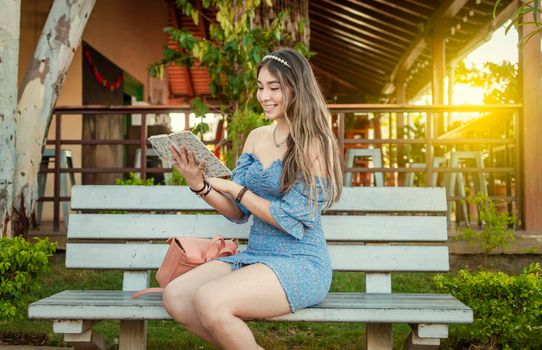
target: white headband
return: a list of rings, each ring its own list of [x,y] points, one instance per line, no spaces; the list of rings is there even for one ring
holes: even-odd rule
[[[281,63],[290,68],[292,68],[288,63],[287,61],[279,57],[272,55],[266,55],[263,59],[264,62],[267,59],[272,59]]]

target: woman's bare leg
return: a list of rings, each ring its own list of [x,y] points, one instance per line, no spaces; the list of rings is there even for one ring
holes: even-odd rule
[[[275,273],[267,266],[263,264],[254,264],[242,268],[224,276],[211,280],[200,287],[194,297],[194,306],[199,320],[221,349],[262,349],[257,344],[251,330],[242,319],[261,319],[286,314],[291,311],[286,295]]]
[[[171,317],[195,335],[218,347],[219,346],[207,329],[203,327],[197,316],[194,306],[194,295],[201,286],[210,281],[232,273],[231,264],[219,261],[213,260],[197,267],[180,276],[166,286],[163,295],[163,300],[164,306]]]

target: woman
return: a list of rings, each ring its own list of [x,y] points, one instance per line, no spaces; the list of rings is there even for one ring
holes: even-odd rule
[[[165,308],[173,318],[194,334],[222,349],[261,349],[244,320],[268,318],[289,313],[321,302],[327,294],[331,283],[332,271],[320,219],[320,211],[339,199],[342,189],[341,171],[337,144],[331,130],[329,114],[310,65],[306,58],[292,49],[282,49],[265,56],[257,71],[258,87],[257,98],[267,116],[274,124],[255,129],[249,135],[230,181],[218,178],[203,179],[201,170],[195,163],[193,154],[178,153],[173,150],[177,169],[182,173],[191,189],[230,220],[240,223],[245,222],[252,213],[254,217],[246,250],[237,255],[210,261],[180,276],[166,287],[163,297]]]

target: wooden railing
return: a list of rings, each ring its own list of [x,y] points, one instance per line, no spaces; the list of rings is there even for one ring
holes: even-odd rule
[[[388,105],[381,104],[330,104],[328,107],[333,117],[333,123],[341,149],[356,147],[377,147],[382,149],[384,164],[380,168],[352,167],[345,168],[344,172],[361,173],[373,173],[380,172],[386,174],[386,186],[402,185],[403,174],[412,172],[425,174],[425,186],[430,186],[433,173],[488,173],[490,178],[489,187],[493,187],[493,180],[498,174],[506,180],[506,195],[496,195],[494,190],[490,190],[490,198],[497,200],[504,200],[514,204],[518,214],[518,222],[521,222],[521,174],[519,133],[521,120],[521,105],[449,106]],[[56,159],[60,159],[62,145],[138,145],[140,149],[141,167],[79,168],[63,169],[57,161],[52,169],[41,169],[40,173],[54,173],[54,185],[53,196],[40,198],[39,201],[54,201],[54,230],[59,231],[59,220],[60,202],[71,200],[66,196],[60,197],[60,173],[119,173],[136,172],[144,179],[149,174],[164,173],[172,170],[161,168],[147,168],[147,113],[186,113],[185,128],[188,128],[188,115],[190,111],[189,106],[77,106],[75,107],[57,107],[54,112],[55,120],[55,138],[47,141],[47,145],[54,145]],[[63,139],[62,134],[62,119],[77,116],[100,115],[101,114],[141,114],[141,131],[138,139],[103,140]],[[495,137],[476,138],[456,136],[436,135],[432,131],[436,122],[457,113],[471,113],[489,118],[496,114],[509,116],[510,122],[506,134]],[[438,169],[433,166],[433,159],[447,152],[467,148],[478,148],[483,147],[488,155],[492,166],[481,168],[476,167],[460,168],[443,167]],[[346,126],[351,119],[371,119],[373,124],[387,125],[388,137],[345,138],[347,131]],[[424,149],[423,159],[426,167],[420,168],[413,168],[406,166],[409,162],[403,158],[409,154],[405,148],[409,145],[416,145]],[[420,120],[420,125],[424,125],[424,133],[416,135],[400,130],[401,119],[406,123],[414,117]],[[505,160],[504,166],[494,166],[496,148]],[[450,196],[449,201],[465,200],[464,197]],[[512,183],[516,188],[512,191]]]

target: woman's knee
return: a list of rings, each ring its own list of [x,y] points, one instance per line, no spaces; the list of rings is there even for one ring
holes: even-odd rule
[[[170,285],[166,286],[163,292],[163,303],[164,307],[170,316],[176,321],[182,324],[185,324],[190,322],[191,317],[193,317],[192,296],[190,292],[181,288],[168,284]]]
[[[230,306],[225,304],[219,293],[220,293],[213,285],[213,283],[207,283],[199,288],[194,295],[193,302],[194,310],[202,325],[208,329],[221,328],[231,314],[230,310]]]

